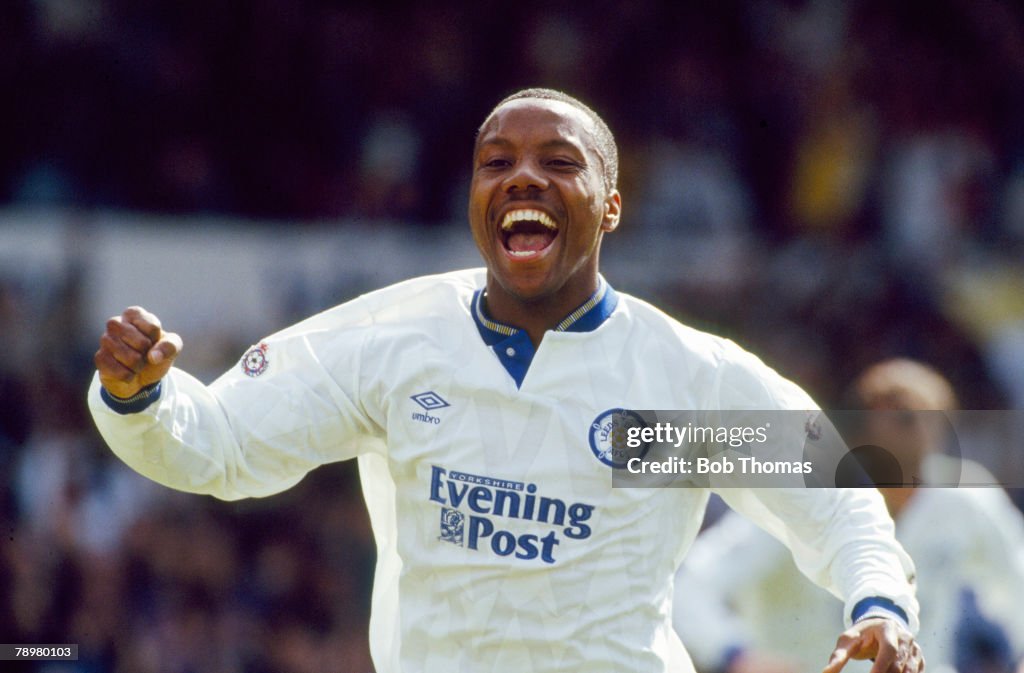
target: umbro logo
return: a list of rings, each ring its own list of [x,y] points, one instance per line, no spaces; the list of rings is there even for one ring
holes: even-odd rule
[[[438,394],[432,391],[427,391],[410,397],[425,410],[432,410],[451,406],[451,405]]]
[[[422,414],[417,412],[412,414],[412,419],[415,420],[436,425],[441,422],[441,418],[435,416],[431,416],[428,411],[449,407],[450,405],[447,401],[438,394],[432,391],[427,391],[409,397],[418,404],[424,411]]]

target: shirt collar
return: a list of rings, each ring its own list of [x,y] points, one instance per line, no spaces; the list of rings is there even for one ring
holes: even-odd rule
[[[595,330],[613,313],[618,301],[617,292],[599,275],[599,287],[590,297],[555,326],[554,331],[579,332],[587,332]],[[480,334],[487,345],[493,346],[500,341],[520,333],[521,329],[500,323],[488,317],[484,306],[485,294],[483,289],[479,289],[473,294],[472,313]]]

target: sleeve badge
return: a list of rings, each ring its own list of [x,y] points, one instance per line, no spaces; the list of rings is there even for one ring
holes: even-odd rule
[[[268,347],[266,343],[262,342],[247,351],[241,360],[241,367],[245,374],[251,377],[255,377],[259,376],[265,372],[269,365],[268,353]]]

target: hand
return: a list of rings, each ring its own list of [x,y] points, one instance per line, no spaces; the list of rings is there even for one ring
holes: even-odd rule
[[[159,319],[141,307],[129,307],[122,315],[110,318],[100,339],[100,348],[93,358],[102,384],[111,395],[121,398],[129,398],[145,387],[162,379],[183,347],[181,338],[176,334],[163,331]]]
[[[920,648],[910,633],[900,624],[894,620],[883,618],[871,618],[860,621],[839,636],[835,649],[822,673],[838,673],[850,659],[874,659],[874,664],[869,673],[919,673],[925,670],[925,662]]]

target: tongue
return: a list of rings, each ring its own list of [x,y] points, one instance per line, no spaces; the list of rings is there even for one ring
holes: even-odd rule
[[[512,251],[518,252],[533,251],[540,251],[547,247],[552,241],[554,237],[553,232],[545,232],[541,233],[514,233],[508,237],[508,248]]]

